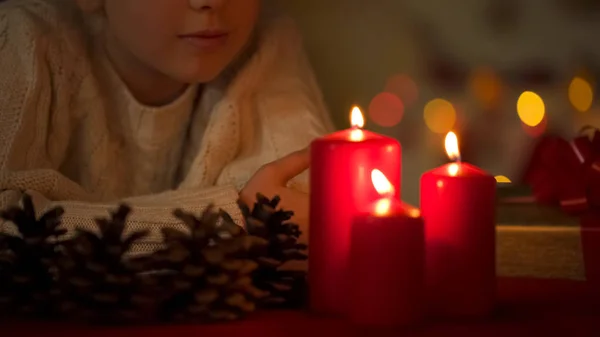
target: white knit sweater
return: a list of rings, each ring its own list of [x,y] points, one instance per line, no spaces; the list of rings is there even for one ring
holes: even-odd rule
[[[287,19],[275,19],[265,24],[260,33],[256,50],[230,79],[223,78],[204,86],[192,86],[174,102],[162,107],[145,106],[134,99],[97,44],[90,42],[82,19],[67,0],[18,0],[0,4],[0,208],[17,203],[24,192],[31,194],[39,212],[57,204],[65,207],[64,225],[69,229],[78,226],[93,228],[93,218],[106,215],[120,201],[126,201],[134,207],[129,229],[150,228],[152,232],[147,244],[160,241],[160,227],[180,225],[170,213],[175,206],[198,213],[210,203],[229,212],[238,221],[242,220],[237,206],[238,190],[262,165],[308,145],[312,139],[331,130],[319,90],[293,25]],[[305,173],[295,181],[296,188],[307,190]],[[0,224],[10,231],[11,223]]]

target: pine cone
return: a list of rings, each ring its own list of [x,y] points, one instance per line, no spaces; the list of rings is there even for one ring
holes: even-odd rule
[[[253,275],[254,284],[261,290],[267,291],[270,295],[263,300],[263,304],[270,307],[281,307],[294,308],[303,306],[306,300],[307,288],[307,273],[303,271],[281,270],[285,263],[289,261],[300,261],[307,260],[307,245],[299,243],[298,240],[302,234],[298,225],[290,222],[293,212],[277,209],[280,199],[277,195],[271,200],[261,194],[257,194],[257,200],[252,210],[240,201],[239,203],[246,220],[246,230],[249,235],[262,238],[268,242],[266,249],[255,253],[254,258],[259,262],[259,266]]]
[[[27,315],[49,315],[52,311],[52,295],[54,284],[54,276],[52,272],[52,267],[58,256],[58,238],[67,232],[63,229],[59,229],[63,209],[59,207],[50,210],[37,219],[32,199],[29,195],[24,195],[22,201],[22,207],[12,207],[0,212],[1,218],[14,224],[19,234],[18,236],[13,236],[6,233],[0,233],[0,312],[16,313]]]
[[[162,306],[162,315],[167,320],[207,322],[225,320],[235,320],[255,310],[255,302],[267,294],[253,286],[251,274],[257,267],[257,263],[247,258],[251,247],[267,243],[257,238],[243,235],[241,228],[228,221],[223,221],[224,212],[216,212],[211,205],[199,218],[180,210],[175,210],[173,214],[186,225],[187,231],[170,228],[162,229],[166,248],[156,254],[160,269],[169,271],[169,284],[166,288],[171,289],[172,293]]]
[[[153,280],[147,275],[141,274],[147,266],[143,261],[148,257],[132,258],[127,255],[134,243],[148,235],[148,231],[135,231],[124,238],[127,217],[131,210],[127,205],[121,205],[116,212],[112,213],[110,219],[95,219],[100,234],[77,228],[74,237],[65,244],[65,256],[59,265],[59,282],[61,293],[59,300],[61,310],[65,316],[84,320],[89,322],[114,324],[146,321],[150,319],[156,306],[155,290]]]

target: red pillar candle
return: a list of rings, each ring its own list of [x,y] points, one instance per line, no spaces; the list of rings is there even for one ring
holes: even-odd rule
[[[350,293],[349,316],[353,322],[363,325],[402,326],[417,323],[423,318],[424,292],[424,232],[423,223],[418,209],[402,203],[394,197],[393,187],[380,171],[374,170],[371,175],[375,188],[383,197],[371,205],[366,212],[355,217],[352,228],[350,262]]]
[[[358,207],[366,205],[377,200],[379,196],[372,186],[370,172],[376,167],[386,174],[397,189],[395,193],[399,200],[401,161],[401,147],[397,140],[360,129],[365,123],[359,108],[353,108],[351,116],[353,128],[340,131],[314,141],[311,145],[310,195],[310,221],[309,240],[310,246],[309,263],[310,304],[313,311],[321,314],[338,315],[345,315],[348,302],[347,283],[347,267],[350,245],[351,221],[358,211]]]
[[[458,161],[435,169],[424,174],[421,179],[421,210],[425,225],[426,255],[426,282],[432,314],[444,316],[478,316],[488,314],[494,307],[496,279],[495,268],[495,195],[496,183],[495,178],[474,166],[461,162],[455,133],[450,133],[446,138],[446,149],[450,157]]]

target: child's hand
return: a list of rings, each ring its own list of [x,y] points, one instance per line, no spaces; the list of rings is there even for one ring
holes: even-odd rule
[[[257,193],[261,193],[270,199],[276,195],[281,196],[281,207],[287,210],[294,211],[295,215],[293,221],[298,222],[308,221],[309,195],[286,187],[289,180],[300,174],[309,167],[310,161],[310,156],[308,148],[290,154],[278,160],[265,165],[257,171],[251,179],[247,183],[240,193],[240,199],[250,207],[255,203]]]

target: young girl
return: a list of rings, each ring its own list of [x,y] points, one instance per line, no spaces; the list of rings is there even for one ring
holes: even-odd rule
[[[153,229],[148,244],[160,241],[160,227],[176,225],[178,221],[170,214],[173,208],[180,207],[197,214],[210,203],[229,212],[240,225],[243,221],[235,200],[241,197],[246,203],[253,203],[257,191],[269,196],[281,195],[284,207],[295,211],[301,224],[307,218],[308,200],[305,174],[293,179],[308,168],[308,153],[305,149],[312,139],[331,130],[318,88],[293,25],[274,11],[271,4],[259,0],[9,0],[0,6],[0,209],[18,203],[24,192],[32,196],[38,212],[60,204],[66,211],[63,220],[67,228],[93,226],[94,217],[103,216],[123,200],[135,208],[130,218],[132,229],[141,227]]]

